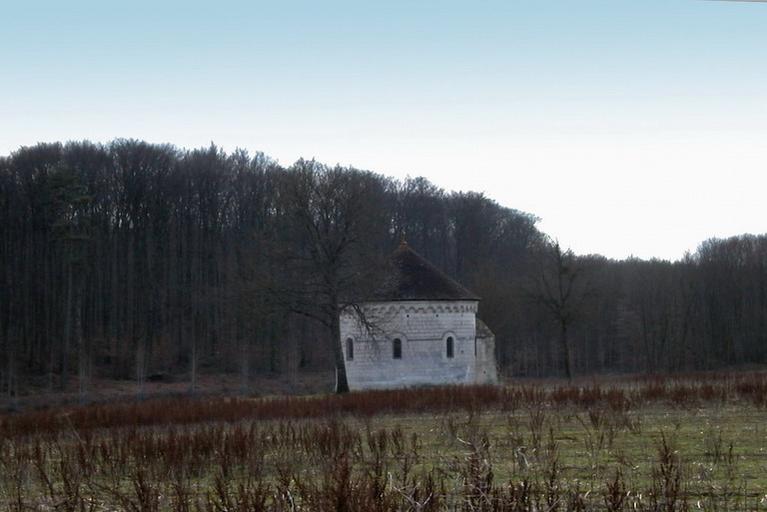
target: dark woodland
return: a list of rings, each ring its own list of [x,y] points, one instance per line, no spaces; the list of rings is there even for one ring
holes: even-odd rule
[[[378,270],[404,234],[413,248],[483,298],[479,315],[497,335],[497,358],[503,375],[525,377],[693,371],[767,363],[767,236],[745,235],[725,240],[709,239],[679,262],[606,259],[597,255],[574,255],[536,229],[536,216],[502,206],[480,193],[448,193],[422,177],[399,181],[371,172],[301,160],[286,169],[262,154],[226,153],[215,147],[191,151],[132,140],[117,140],[104,146],[90,143],[44,144],[20,149],[0,162],[0,390],[9,396],[31,391],[65,390],[87,394],[94,377],[136,381],[139,387],[156,376],[188,380],[193,391],[201,373],[240,374],[245,389],[254,375],[291,375],[333,368],[341,357],[336,339],[338,309],[362,297],[375,285]]]

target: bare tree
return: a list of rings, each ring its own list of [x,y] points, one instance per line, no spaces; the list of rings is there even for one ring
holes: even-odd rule
[[[63,349],[61,353],[61,389],[66,389],[70,348],[74,344],[78,358],[78,390],[81,402],[85,400],[87,389],[89,352],[86,346],[82,330],[82,308],[84,291],[85,253],[84,244],[90,240],[85,212],[90,199],[75,170],[63,168],[52,174],[51,181],[54,238],[62,247],[66,276],[66,298],[64,302],[64,312],[65,326],[63,336]]]
[[[336,391],[340,393],[348,391],[345,360],[340,343],[340,314],[345,308],[353,307],[359,297],[363,296],[381,253],[371,242],[376,231],[385,231],[388,225],[385,217],[375,210],[382,202],[383,189],[379,178],[370,173],[337,167],[329,168],[312,161],[301,161],[296,163],[285,177],[283,191],[289,216],[287,228],[291,235],[291,243],[275,253],[283,263],[279,283],[274,282],[271,291],[273,297],[294,313],[311,318],[323,325],[327,331],[336,371]]]
[[[572,380],[574,373],[573,353],[570,340],[570,327],[577,317],[588,292],[584,277],[584,269],[572,251],[568,249],[563,251],[558,241],[551,246],[543,248],[540,255],[540,263],[537,274],[533,278],[533,285],[528,292],[534,300],[545,307],[557,323],[559,344],[562,352],[562,360],[567,378]]]
[[[484,298],[479,313],[495,333],[504,370],[515,375],[546,376],[564,368],[567,373],[614,371],[678,371],[767,363],[767,235],[708,240],[681,262],[601,259],[574,255],[549,242],[536,228],[536,217],[502,206],[478,193],[448,193],[421,177],[399,181],[350,168],[330,167],[303,160],[287,170],[263,155],[227,154],[214,146],[192,151],[133,140],[117,140],[105,145],[83,142],[43,144],[22,148],[0,159],[0,389],[11,398],[47,383],[51,391],[79,373],[84,397],[92,370],[116,379],[156,380],[173,373],[190,378],[192,390],[203,372],[240,371],[244,388],[254,372],[283,372],[292,367],[327,369],[335,360],[342,390],[344,369],[338,338],[338,313],[369,297],[374,267],[392,250],[403,230],[418,251]]]

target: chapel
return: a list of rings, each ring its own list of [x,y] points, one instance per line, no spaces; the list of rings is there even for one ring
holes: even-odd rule
[[[398,388],[434,385],[463,384],[495,384],[498,380],[495,357],[495,336],[477,316],[480,298],[426,260],[403,241],[392,254],[381,286],[354,310],[346,309],[340,315],[340,341],[344,355],[348,382],[351,390]]]

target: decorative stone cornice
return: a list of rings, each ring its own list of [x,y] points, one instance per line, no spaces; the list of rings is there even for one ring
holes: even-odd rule
[[[372,317],[392,317],[401,314],[435,314],[458,313],[477,313],[477,303],[468,301],[455,302],[451,301],[418,302],[402,301],[396,301],[394,302],[386,302],[368,303],[363,306],[364,312]]]

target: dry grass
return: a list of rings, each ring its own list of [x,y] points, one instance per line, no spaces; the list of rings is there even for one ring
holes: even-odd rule
[[[749,486],[743,477],[757,474],[764,459],[743,459],[752,447],[733,434],[738,420],[727,429],[712,423],[696,438],[705,411],[714,411],[719,424],[739,411],[762,411],[767,401],[767,376],[759,373],[688,376],[684,378],[639,378],[603,383],[592,381],[582,385],[449,387],[305,397],[202,399],[173,399],[44,410],[5,416],[0,421],[0,495],[7,510],[177,510],[181,511],[282,510],[649,510],[754,510],[764,506],[763,479]],[[753,437],[759,443],[764,432],[757,430]]]

